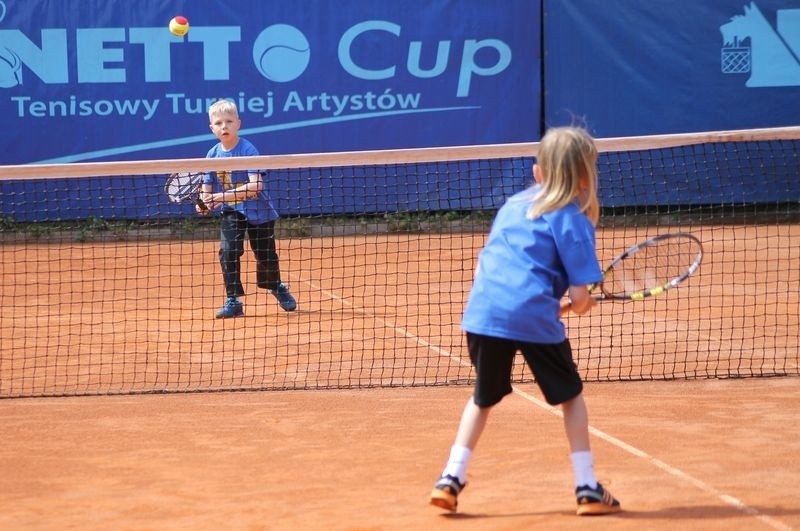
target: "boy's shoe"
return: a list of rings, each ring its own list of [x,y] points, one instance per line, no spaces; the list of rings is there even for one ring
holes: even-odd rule
[[[619,512],[621,508],[620,502],[614,498],[612,494],[598,483],[597,488],[593,489],[587,485],[576,488],[577,508],[577,515],[601,515]]]
[[[215,316],[217,319],[224,318],[232,318],[242,316],[244,315],[243,304],[237,298],[229,297],[221,308],[217,312]]]
[[[457,507],[457,498],[459,494],[465,487],[466,483],[462,483],[455,477],[448,474],[440,478],[436,484],[430,496],[430,504],[455,513]]]
[[[279,303],[279,304],[284,311],[290,312],[295,310],[297,306],[296,299],[290,294],[288,286],[281,282],[275,290],[269,290],[275,296]]]

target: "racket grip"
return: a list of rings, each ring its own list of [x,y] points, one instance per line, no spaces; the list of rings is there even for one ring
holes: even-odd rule
[[[207,205],[203,202],[201,198],[197,197],[195,202],[199,209],[200,208],[204,212],[209,210]]]

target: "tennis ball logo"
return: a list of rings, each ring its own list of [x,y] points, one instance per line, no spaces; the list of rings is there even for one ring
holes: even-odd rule
[[[21,60],[17,54],[7,48],[2,48],[0,51],[0,88],[11,88],[22,84]]]
[[[8,48],[0,48],[0,88],[11,88],[22,84],[21,60],[17,54]],[[7,11],[4,0],[0,0],[0,22],[4,21]]]
[[[304,34],[293,26],[282,24],[277,24],[265,28],[256,39],[253,46],[253,58],[258,71],[268,80],[278,82],[288,82],[296,79],[307,69],[310,59],[310,45]]]

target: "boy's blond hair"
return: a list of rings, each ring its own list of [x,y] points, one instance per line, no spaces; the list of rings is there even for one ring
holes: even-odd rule
[[[527,213],[528,219],[535,219],[548,212],[554,211],[576,201],[581,210],[595,226],[599,218],[599,204],[597,196],[597,165],[598,152],[593,139],[584,129],[576,127],[560,127],[549,130],[541,140],[537,157],[537,163],[543,175],[540,192],[536,196]]]
[[[238,110],[236,105],[233,101],[225,99],[220,99],[209,106],[208,111],[209,118],[211,118],[215,115],[224,114],[232,114],[238,118]]]

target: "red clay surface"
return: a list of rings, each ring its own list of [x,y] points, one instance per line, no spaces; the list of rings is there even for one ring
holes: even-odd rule
[[[0,529],[409,529],[512,530],[535,527],[546,529],[637,529],[800,529],[797,420],[800,416],[800,381],[796,378],[709,381],[588,384],[586,390],[598,476],[623,503],[624,513],[585,520],[574,515],[570,466],[560,418],[541,406],[534,385],[523,385],[497,407],[477,449],[457,515],[450,516],[427,504],[428,494],[445,461],[461,409],[470,392],[469,387],[187,394],[0,400],[0,492]]]
[[[568,456],[560,418],[541,403],[535,383],[524,383],[497,408],[477,451],[458,514],[450,517],[427,505],[427,497],[447,455],[469,386],[451,385],[471,378],[458,323],[483,235],[368,235],[279,241],[283,271],[300,303],[297,313],[285,314],[264,291],[246,296],[246,318],[216,321],[212,315],[223,299],[214,242],[5,245],[0,336],[0,397],[24,397],[0,400],[0,529],[407,529],[518,529],[530,526],[569,530],[588,523],[575,516]],[[800,444],[796,435],[800,406],[800,379],[784,378],[589,383],[586,387],[599,477],[623,502],[623,514],[589,520],[595,529],[792,529],[800,527]],[[707,252],[699,273],[675,292],[644,303],[603,303],[588,316],[567,319],[582,373],[590,380],[798,374],[800,282],[800,226],[697,228]],[[653,232],[629,228],[600,233],[602,261]],[[143,394],[126,393],[262,388],[285,391]],[[243,257],[247,289],[255,283],[251,255]],[[439,386],[349,390],[335,387],[406,386],[410,384]],[[107,395],[116,395],[23,398],[30,395]]]

